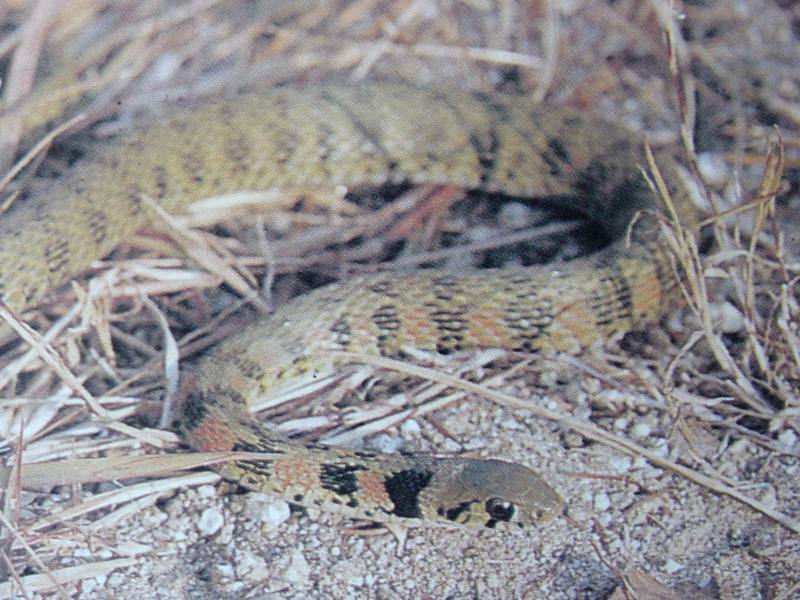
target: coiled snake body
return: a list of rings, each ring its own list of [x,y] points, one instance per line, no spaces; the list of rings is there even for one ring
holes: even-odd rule
[[[441,352],[496,346],[527,351],[552,348],[571,351],[659,316],[674,295],[674,277],[652,218],[644,217],[624,236],[637,211],[652,207],[651,193],[639,169],[642,145],[625,131],[577,112],[535,105],[523,97],[420,90],[403,85],[369,85],[357,87],[286,88],[189,109],[90,152],[65,178],[38,185],[0,221],[0,295],[11,308],[22,310],[139,229],[149,218],[142,198],[151,196],[169,211],[179,211],[192,201],[221,193],[279,187],[379,184],[389,182],[448,184],[524,197],[554,196],[583,213],[616,242],[595,255],[550,268],[519,268],[460,274],[429,270],[407,275],[371,275],[324,287],[298,298],[217,347],[201,361],[191,384],[183,387],[182,432],[193,447],[204,450],[239,450],[277,453],[272,461],[227,463],[220,472],[248,487],[275,492],[295,503],[320,506],[352,516],[381,521],[405,519],[494,527],[535,525],[561,512],[562,500],[540,475],[525,467],[503,461],[374,454],[331,448],[298,446],[251,418],[246,406],[273,389],[330,373],[336,366],[322,356],[330,349],[397,355],[406,346]],[[658,158],[678,207],[689,207],[670,161]]]

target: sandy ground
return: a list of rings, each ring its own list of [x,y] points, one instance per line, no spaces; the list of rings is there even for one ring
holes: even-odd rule
[[[405,539],[315,510],[298,510],[264,494],[244,493],[205,470],[162,479],[140,473],[82,485],[32,486],[10,510],[8,485],[0,548],[5,588],[15,598],[255,598],[586,599],[786,599],[800,597],[800,536],[791,530],[800,511],[797,375],[788,342],[764,343],[776,377],[791,391],[771,416],[728,411],[726,402],[739,390],[702,341],[672,361],[700,324],[687,310],[677,310],[661,323],[574,359],[550,355],[534,362],[511,356],[466,371],[504,393],[585,419],[759,501],[760,511],[629,454],[589,440],[530,413],[469,396],[449,408],[355,442],[356,446],[473,454],[518,461],[542,471],[566,499],[565,514],[540,529],[518,532],[412,529]],[[82,110],[101,123],[59,143],[39,171],[52,176],[67,167],[71,151],[158,115],[160,104],[295,81],[387,79],[488,90],[526,91],[551,103],[582,107],[645,133],[655,145],[679,145],[680,120],[695,118],[696,158],[710,189],[726,208],[757,193],[770,126],[780,124],[787,160],[777,222],[784,232],[783,272],[768,239],[757,267],[759,299],[787,297],[789,328],[797,340],[798,217],[798,164],[800,4],[767,0],[686,2],[681,19],[672,22],[667,2],[497,1],[174,2],[73,2],[53,19],[36,72],[35,103],[21,130],[19,150],[28,150],[43,134],[47,115],[62,115],[57,122]],[[5,389],[1,409],[6,467],[12,464],[21,420],[27,425],[25,462],[78,457],[134,457],[155,453],[154,447],[91,422],[79,401],[22,410],[12,398],[49,397],[35,364]],[[103,377],[103,348],[96,334],[74,334],[57,346],[95,394],[125,396],[108,404],[136,427],[155,427],[163,379],[133,338],[160,348],[153,317],[135,313],[134,324],[111,337],[122,346],[118,377]],[[709,285],[719,338],[754,382],[764,377],[753,366],[745,321],[728,280],[711,271]],[[539,219],[537,210],[512,202],[500,218],[479,217],[474,223],[456,211],[447,223],[462,243],[505,234]],[[231,303],[231,294],[211,291],[207,302],[185,289],[169,307],[176,330],[206,310],[215,314]],[[19,1],[0,6],[2,29],[16,34],[31,23],[31,5]],[[288,253],[301,228],[285,215],[265,222]],[[670,75],[665,25],[677,22],[679,83]],[[280,302],[296,288],[290,267],[283,267],[273,301]],[[676,87],[695,86],[685,114],[678,109]],[[240,221],[233,217],[222,228],[247,243]],[[20,40],[0,41],[4,68]],[[559,238],[548,242],[568,255],[581,249]],[[298,405],[279,419],[309,417],[308,406]],[[1,358],[7,366],[23,352],[12,343]],[[59,313],[52,302],[36,323],[51,323]],[[411,400],[423,393],[416,382],[401,387]],[[745,211],[738,223],[745,235],[754,219]],[[788,528],[764,514],[772,510],[786,517]],[[711,266],[724,270],[733,259],[720,256]],[[325,264],[309,267],[313,272],[342,273]],[[774,325],[758,335],[783,340]],[[332,417],[337,410],[324,402],[317,413]],[[325,227],[324,217],[311,215],[306,224]],[[163,434],[164,445],[178,449],[176,438]],[[516,247],[512,261],[529,249]],[[177,313],[180,300],[193,306]],[[723,224],[735,236],[737,223]]]

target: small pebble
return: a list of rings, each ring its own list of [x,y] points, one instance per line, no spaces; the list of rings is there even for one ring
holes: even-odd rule
[[[282,500],[277,500],[265,506],[264,510],[261,515],[261,521],[268,527],[273,529],[278,527],[289,519],[291,515],[289,504]]]
[[[301,586],[309,584],[311,569],[305,557],[300,550],[296,549],[292,551],[290,563],[284,573],[286,580],[290,583]]]
[[[747,440],[743,438],[740,438],[733,442],[728,448],[728,454],[737,454],[745,452],[748,448],[749,444]]]
[[[216,493],[214,486],[210,485],[200,485],[196,490],[198,496],[208,498],[215,497]]]
[[[235,573],[233,565],[229,564],[219,564],[215,566],[220,576],[231,580],[235,578]]]
[[[576,432],[569,431],[564,434],[563,438],[565,447],[570,448],[581,448],[586,445],[586,442],[582,435],[581,435]]]
[[[418,421],[414,419],[409,419],[404,421],[400,427],[401,432],[405,435],[412,436],[418,436],[421,432],[421,427]]]
[[[637,422],[631,429],[631,433],[634,437],[639,438],[644,438],[648,437],[651,433],[651,427],[647,423],[643,422]]]
[[[384,453],[397,453],[403,446],[404,442],[402,438],[383,433],[381,433],[369,439],[365,444],[368,449]]]
[[[256,582],[264,580],[269,576],[268,566],[265,560],[260,556],[252,552],[244,550],[240,552],[237,561],[237,571],[244,574],[244,578],[252,582]]]
[[[771,485],[766,484],[759,498],[762,504],[763,504],[770,508],[776,508],[778,503],[777,500],[777,493],[775,487]]]
[[[698,167],[705,181],[711,185],[717,187],[723,187],[729,178],[729,171],[726,163],[723,157],[719,154],[715,153],[704,152],[698,154]]]
[[[668,441],[661,439],[655,441],[653,451],[661,457],[668,457],[670,451]]]
[[[742,332],[745,328],[744,316],[738,308],[729,302],[719,304],[711,304],[710,307],[712,321],[718,330],[724,334],[732,334]]]
[[[611,505],[611,501],[609,496],[604,492],[600,492],[594,495],[593,501],[593,505],[595,510],[599,512],[604,512],[608,510]]]
[[[621,474],[626,473],[630,471],[632,466],[632,460],[628,457],[611,457],[608,462],[610,469],[616,473]]]
[[[464,444],[464,449],[468,451],[481,449],[487,447],[489,444],[487,440],[481,437],[476,437],[469,440]]]
[[[790,449],[794,447],[797,441],[797,436],[795,432],[791,429],[787,429],[781,432],[777,437],[778,442],[785,447]]]
[[[623,431],[627,429],[629,421],[624,417],[620,417],[614,420],[613,425],[614,429],[618,431]]]
[[[684,565],[681,564],[669,558],[664,565],[664,569],[667,573],[672,575],[681,570],[684,569]]]
[[[498,223],[507,227],[520,228],[529,226],[536,220],[537,212],[530,205],[511,201],[502,204],[498,212],[497,219]]]
[[[224,525],[224,519],[220,511],[214,508],[209,508],[204,510],[197,522],[197,527],[200,532],[208,536],[215,534]]]
[[[546,370],[541,373],[538,378],[538,384],[543,387],[548,388],[552,388],[556,386],[558,382],[558,375],[555,371],[551,370]]]

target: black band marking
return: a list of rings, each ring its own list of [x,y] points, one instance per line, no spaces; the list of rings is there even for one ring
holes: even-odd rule
[[[431,471],[419,469],[409,469],[393,473],[394,474],[385,478],[385,488],[394,506],[393,514],[400,517],[411,518],[420,518],[422,515],[419,504],[419,493],[428,486],[433,476]]]

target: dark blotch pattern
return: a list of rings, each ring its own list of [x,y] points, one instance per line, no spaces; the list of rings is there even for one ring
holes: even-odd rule
[[[393,514],[399,517],[412,518],[418,518],[422,516],[419,503],[419,493],[429,485],[433,476],[433,472],[426,469],[409,469],[393,473],[385,478],[385,488],[394,506]]]
[[[52,243],[45,247],[44,253],[45,259],[48,269],[51,273],[56,273],[61,271],[68,264],[70,255],[69,242],[65,240],[62,240]]]
[[[466,511],[470,508],[472,502],[463,502],[456,506],[449,509],[443,510],[444,516],[449,520],[455,522],[459,522],[459,517]]]
[[[92,238],[96,245],[101,245],[106,239],[108,231],[108,216],[103,210],[97,210],[92,213],[89,219],[89,227]]]
[[[183,421],[182,425],[187,429],[192,430],[198,427],[207,415],[206,401],[202,392],[194,390],[190,390],[184,398],[182,407]]]
[[[330,331],[335,334],[335,342],[345,351],[349,345],[352,334],[352,329],[346,317],[343,316],[333,322],[330,328]]]
[[[355,493],[360,489],[356,475],[357,471],[364,471],[368,469],[362,465],[345,464],[325,463],[321,465],[320,483],[322,487],[335,493],[342,496],[347,496]]]

